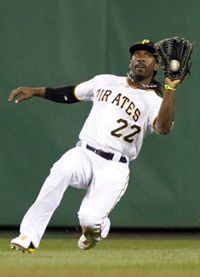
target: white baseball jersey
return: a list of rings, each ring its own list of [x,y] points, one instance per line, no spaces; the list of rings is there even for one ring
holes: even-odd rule
[[[79,221],[81,226],[88,226],[96,230],[101,230],[101,239],[107,237],[110,226],[110,221],[108,216],[111,211],[119,201],[126,190],[129,178],[129,168],[128,163],[117,162],[105,159],[88,150],[83,143],[80,147],[75,147],[64,154],[53,166],[41,189],[39,196],[27,212],[24,217],[20,227],[20,232],[30,238],[36,248],[38,246],[48,223],[69,185],[76,188],[86,188],[87,192],[82,202],[78,213]],[[146,90],[136,89],[128,85],[125,77],[119,77],[111,75],[99,75],[88,81],[80,84],[75,89],[75,94],[78,99],[82,101],[93,101],[93,106],[89,115],[80,133],[80,139],[90,145],[108,152],[112,152],[115,155],[119,153],[124,156],[129,157],[130,160],[136,158],[141,148],[145,135],[153,132],[153,123],[158,113],[162,99],[152,90]]]
[[[162,98],[157,95],[154,90],[144,90],[131,87],[127,82],[126,77],[121,77],[107,74],[105,75],[97,75],[92,79],[76,86],[75,91],[75,96],[81,101],[93,101],[93,106],[89,115],[80,133],[79,138],[93,145],[106,151],[117,151],[129,157],[130,160],[135,159],[139,153],[145,136],[154,132],[153,123],[158,114],[162,100]]]

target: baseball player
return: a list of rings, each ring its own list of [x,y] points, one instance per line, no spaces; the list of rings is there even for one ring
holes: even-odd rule
[[[86,193],[81,203],[78,216],[82,232],[77,246],[84,251],[93,247],[108,235],[110,227],[109,214],[126,191],[129,179],[129,162],[136,159],[142,146],[144,138],[147,134],[168,134],[172,128],[174,118],[175,92],[180,80],[173,81],[168,78],[165,79],[165,87],[163,91],[163,96],[158,96],[161,92],[161,85],[154,78],[159,67],[158,61],[155,52],[154,43],[148,40],[144,40],[133,45],[129,49],[131,57],[129,65],[129,72],[127,76],[99,75],[90,80],[77,85],[57,88],[37,88],[21,87],[13,90],[10,94],[8,100],[18,103],[36,96],[61,103],[75,103],[87,101],[92,101],[93,105],[89,115],[80,133],[76,146],[65,153],[52,167],[49,175],[46,179],[36,200],[26,213],[21,223],[19,236],[11,240],[11,249],[31,252],[38,248],[43,235],[51,217],[61,201],[64,193],[69,186],[86,189]]]

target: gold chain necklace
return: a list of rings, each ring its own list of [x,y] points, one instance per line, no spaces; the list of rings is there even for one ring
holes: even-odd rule
[[[156,84],[152,84],[148,85],[140,83],[139,85],[143,87],[141,88],[148,89],[156,88],[158,86]],[[128,80],[132,81],[132,82],[137,84],[137,82],[135,82],[135,81],[129,73],[127,73]],[[132,83],[131,85],[129,81],[129,84],[133,87],[137,88],[137,86],[132,85]]]

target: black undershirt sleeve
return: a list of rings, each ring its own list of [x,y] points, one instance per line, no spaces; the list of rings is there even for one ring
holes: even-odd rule
[[[75,86],[64,86],[66,87],[50,88],[46,88],[45,93],[45,99],[46,99],[57,102],[62,103],[72,103],[79,102],[79,101],[76,97],[74,93],[75,89]]]

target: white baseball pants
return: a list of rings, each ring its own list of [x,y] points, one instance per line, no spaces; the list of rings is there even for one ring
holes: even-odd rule
[[[28,236],[37,248],[49,222],[51,217],[61,201],[64,193],[69,185],[78,189],[82,188],[87,190],[86,194],[82,201],[78,214],[80,225],[92,228],[100,227],[101,231],[101,237],[105,238],[108,234],[110,227],[110,223],[108,216],[111,211],[124,193],[127,187],[129,176],[129,170],[128,163],[124,164],[116,161],[107,160],[90,151],[83,146],[78,146],[66,152],[52,167],[49,175],[46,179],[36,200],[24,216],[20,228],[20,233]]]

